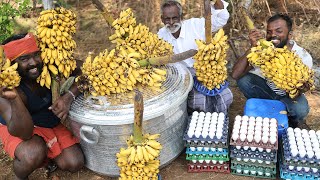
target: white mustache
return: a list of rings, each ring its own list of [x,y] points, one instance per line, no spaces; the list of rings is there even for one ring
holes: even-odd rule
[[[181,23],[175,23],[172,25],[166,24],[165,26],[167,30],[171,33],[174,33],[178,31],[181,27]]]

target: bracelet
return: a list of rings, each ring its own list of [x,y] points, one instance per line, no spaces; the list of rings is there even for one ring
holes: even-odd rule
[[[76,97],[72,91],[68,90],[67,92],[73,97],[73,101],[74,99],[75,101]]]

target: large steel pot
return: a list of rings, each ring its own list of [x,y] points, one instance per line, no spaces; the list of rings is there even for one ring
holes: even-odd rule
[[[119,176],[119,170],[116,164],[116,154],[121,147],[126,147],[126,141],[132,133],[134,115],[133,102],[134,92],[125,94],[108,96],[106,102],[102,99],[93,99],[89,98],[85,99],[82,95],[76,99],[72,105],[70,110],[71,128],[75,135],[81,138],[81,146],[84,152],[86,159],[86,167],[98,173],[110,176]],[[152,134],[160,132],[161,136],[159,140],[163,146],[160,157],[161,167],[165,166],[175,159],[181,153],[184,148],[183,133],[186,127],[187,119],[187,111],[186,109],[188,92],[191,90],[193,83],[192,76],[184,65],[179,63],[166,65],[167,71],[167,79],[164,84],[162,89],[147,88],[141,87],[139,89],[143,94],[144,100],[143,131]]]

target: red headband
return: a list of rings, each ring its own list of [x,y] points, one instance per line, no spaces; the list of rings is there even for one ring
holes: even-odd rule
[[[39,51],[39,49],[37,45],[37,42],[35,37],[32,33],[28,33],[24,38],[12,41],[4,45],[3,46],[4,52],[7,58],[11,61],[12,61],[21,56],[24,55]]]

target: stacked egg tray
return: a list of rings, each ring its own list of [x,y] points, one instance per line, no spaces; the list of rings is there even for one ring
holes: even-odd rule
[[[238,175],[272,179],[276,178],[277,151],[278,149],[278,125],[277,120],[273,118],[269,119],[269,118],[241,116],[237,115],[235,119],[231,137],[230,142],[231,171],[232,174]]]
[[[230,162],[228,146],[228,130],[229,120],[224,113],[208,112],[207,113],[195,111],[189,119],[187,129],[183,138],[185,140],[186,150],[186,159],[190,161],[188,164],[188,172],[217,172],[230,173]]]
[[[279,159],[280,165],[280,174],[281,178],[290,179],[320,179],[320,131],[315,132],[313,129],[309,131],[305,129],[293,128],[289,127],[285,132],[282,137],[281,151]]]

